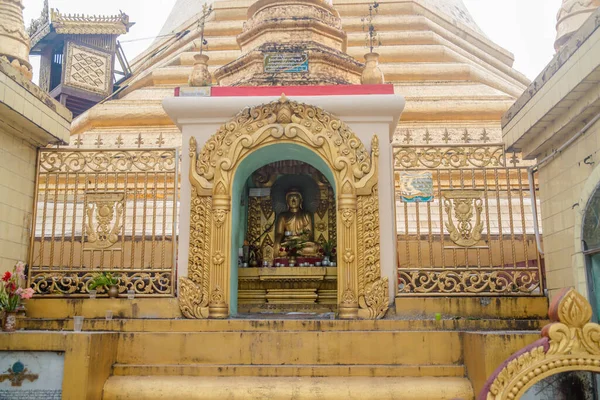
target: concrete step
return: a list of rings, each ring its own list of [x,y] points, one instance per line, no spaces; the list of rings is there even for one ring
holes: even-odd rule
[[[297,331],[221,332],[145,332],[123,333],[119,335],[117,356],[115,362],[121,364],[166,365],[199,364],[288,365],[431,365],[462,364],[462,350],[461,333],[453,331],[355,331]]]
[[[544,319],[485,319],[474,317],[458,317],[443,319],[439,321],[433,319],[406,319],[367,321],[317,320],[279,320],[275,319],[247,320],[231,319],[227,320],[145,319],[128,319],[114,318],[110,321],[98,318],[92,319],[86,317],[83,326],[84,331],[146,332],[243,332],[250,331],[255,332],[279,330],[296,331],[351,331],[355,330],[366,331],[497,331],[515,330],[522,331],[532,330],[537,331],[549,322]],[[69,331],[73,329],[73,318],[57,319],[41,319],[27,318],[20,321],[19,327],[29,330]]]
[[[209,365],[198,364],[178,365],[148,365],[114,364],[113,369],[113,376],[188,376],[219,377],[249,376],[264,377],[337,377],[344,376],[365,377],[465,377],[465,367],[461,365],[332,365],[309,365],[305,366],[287,365]]]
[[[223,399],[266,400],[312,399],[329,400],[379,400],[383,399],[396,400],[442,400],[459,399],[470,400],[474,398],[472,386],[467,378],[445,377],[331,377],[325,378],[303,377],[215,377],[170,376],[112,376],[104,384],[103,400],[168,400],[208,399],[215,400]]]

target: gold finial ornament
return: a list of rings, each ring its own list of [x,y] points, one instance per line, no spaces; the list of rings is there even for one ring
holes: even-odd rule
[[[361,77],[361,84],[384,84],[384,76],[378,64],[379,54],[373,51],[375,48],[381,45],[377,30],[376,30],[373,22],[374,14],[378,13],[379,2],[374,1],[369,6],[369,14],[361,19],[363,26],[363,31],[366,31],[366,45],[369,49],[369,53],[365,54],[365,65]]]
[[[209,57],[205,54],[194,54],[194,65],[188,81],[189,85],[190,86],[194,87],[211,86],[212,82],[212,77],[208,69],[208,63]]]
[[[557,31],[557,35],[555,43],[555,50],[559,51],[579,28],[581,27],[588,18],[600,5],[600,0],[563,0],[557,16],[557,23],[556,27]]]
[[[385,82],[383,73],[379,67],[378,60],[380,54],[372,52],[365,54],[365,67],[362,73],[361,78],[361,84],[382,84]]]
[[[30,41],[24,25],[22,12],[24,7],[21,0],[0,0],[0,58],[4,58],[7,61],[29,79],[32,79],[32,69],[29,60]]]
[[[208,43],[204,36],[204,29],[206,20],[213,10],[212,7],[205,4],[203,7],[203,14],[199,21],[200,37],[199,53],[194,55],[194,65],[188,81],[189,86],[194,87],[212,86],[212,76],[208,69],[208,65],[209,57],[205,54],[203,54],[203,49]]]

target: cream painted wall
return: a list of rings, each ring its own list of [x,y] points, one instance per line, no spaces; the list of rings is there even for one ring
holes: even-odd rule
[[[547,284],[551,298],[559,289],[566,287],[574,287],[582,294],[587,296],[588,292],[584,257],[582,253],[581,236],[581,222],[585,206],[592,191],[600,181],[600,121],[594,125],[579,139],[551,161],[540,169],[538,180],[540,187],[541,208]],[[593,156],[587,161],[595,163],[592,165],[585,164],[583,160],[590,155]]]
[[[36,148],[24,140],[6,131],[4,122],[0,117],[0,272],[11,270],[18,260],[26,261],[28,252],[33,203],[36,161]]]

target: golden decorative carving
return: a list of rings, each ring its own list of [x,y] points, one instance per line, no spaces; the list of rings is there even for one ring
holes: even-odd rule
[[[168,172],[175,171],[176,165],[175,152],[168,150],[145,150],[104,150],[82,151],[45,151],[40,154],[40,170],[43,172],[63,172],[76,173],[95,172],[99,173],[132,172]]]
[[[320,155],[331,163],[330,167],[344,175],[350,173],[355,179],[360,179],[371,170],[371,159],[365,147],[345,123],[317,107],[295,102],[283,100],[243,110],[234,119],[223,126],[208,141],[200,153],[197,168],[197,173],[208,181],[214,180],[217,163],[223,171],[230,171],[240,159],[248,153],[250,149],[275,142],[302,142],[313,148]],[[284,126],[274,125],[281,110],[287,108],[291,110],[291,122]],[[326,153],[334,148],[336,153]]]
[[[217,285],[210,295],[209,310],[209,318],[226,318],[229,313],[228,305],[225,301],[225,296],[222,289]]]
[[[354,291],[351,288],[347,287],[342,296],[342,304],[347,305],[356,305],[357,301]]]
[[[102,34],[119,35],[127,33],[129,28],[134,24],[129,22],[129,16],[122,12],[118,15],[107,16],[85,15],[78,14],[74,15],[60,13],[58,9],[50,9],[50,20],[55,31],[60,34]]]
[[[504,145],[491,145],[489,146],[474,146],[434,147],[396,146],[393,150],[395,168],[428,168],[449,167],[454,168],[475,167],[479,168],[486,167],[497,167],[505,165]]]
[[[345,263],[349,264],[353,262],[355,260],[355,256],[352,249],[351,248],[347,248],[344,253],[343,258]]]
[[[449,269],[403,268],[398,271],[399,295],[417,294],[463,294],[506,293],[532,294],[539,290],[540,284],[538,270],[514,269],[497,270],[499,268],[455,268]]]
[[[369,196],[358,196],[357,219],[358,231],[363,234],[359,237],[358,247],[359,261],[358,270],[359,304],[360,308],[359,315],[364,318],[373,319],[383,318],[389,307],[389,283],[387,277],[381,278],[380,254],[379,198],[376,184]]]
[[[87,243],[93,248],[102,249],[108,249],[117,243],[119,239],[119,233],[121,229],[123,220],[122,217],[124,205],[124,197],[123,193],[95,193],[87,196],[87,208],[86,213],[87,215],[85,228],[86,228]]]
[[[247,239],[251,244],[258,240],[262,232],[261,219],[261,215],[264,213],[261,207],[262,202],[260,197],[249,197],[248,208],[248,220]],[[270,199],[269,196],[265,198]]]
[[[201,287],[200,287],[191,280],[185,277],[181,277],[179,280],[179,291],[178,296],[180,308],[183,315],[187,318],[206,318],[208,315],[207,303]]]
[[[201,286],[201,306],[206,307],[208,303],[209,283],[208,285],[209,274],[210,246],[212,227],[211,221],[212,207],[212,198],[207,196],[197,196],[196,189],[192,187],[192,209],[190,221],[190,242],[188,262],[188,275],[191,280]]]
[[[217,251],[215,255],[213,257],[213,264],[217,266],[222,264],[224,261],[225,260],[223,254],[219,251]]]
[[[68,41],[65,64],[64,84],[84,90],[106,95],[111,91],[112,87],[111,74],[112,64],[112,57],[110,53],[103,52],[86,46],[78,45]]]
[[[457,190],[443,193],[445,210],[449,221],[444,224],[450,235],[450,239],[459,246],[466,247],[470,247],[475,245],[481,240],[481,236],[483,229],[483,223],[481,220],[481,215],[483,208],[482,194],[480,191],[464,190]],[[458,224],[454,224],[453,212]],[[471,223],[475,212],[475,224]]]
[[[219,210],[214,210],[213,216],[213,220],[215,225],[217,228],[221,228],[223,225],[225,221],[227,216],[227,212],[226,210],[218,209]]]
[[[536,383],[549,376],[567,371],[585,371],[600,372],[600,325],[590,322],[592,314],[592,308],[585,298],[572,289],[564,289],[554,300],[550,308],[549,315],[553,322],[542,329],[543,339],[534,343],[539,344],[520,351],[510,358],[505,367],[489,379],[489,390],[482,392],[477,399],[498,400],[519,399],[526,391]]]
[[[331,182],[339,191],[340,222],[346,226],[337,235],[338,248],[351,249],[352,253],[345,265],[348,273],[338,277],[338,287],[351,289],[357,303],[356,292],[365,293],[362,302],[365,311],[361,312],[363,318],[377,318],[382,316],[387,308],[387,295],[387,279],[381,279],[379,267],[379,223],[370,228],[375,236],[377,244],[371,251],[363,271],[370,271],[362,281],[365,286],[358,287],[356,250],[358,249],[356,215],[357,196],[378,196],[373,190],[377,182],[378,144],[376,137],[372,143],[373,151],[371,155],[360,140],[345,123],[319,108],[291,101],[282,96],[279,101],[245,109],[218,130],[206,143],[197,157],[195,139],[190,139],[190,180],[194,188],[192,204],[197,204],[194,197],[212,197],[212,213],[213,231],[205,234],[204,242],[210,241],[210,250],[213,255],[210,265],[198,265],[199,259],[195,258],[193,269],[203,273],[188,277],[198,285],[210,281],[211,298],[218,287],[221,301],[209,301],[209,317],[225,317],[228,313],[226,301],[229,297],[231,257],[231,239],[232,235],[230,222],[231,196],[230,192],[234,174],[240,162],[251,152],[273,144],[292,143],[306,147],[322,158],[333,174],[335,182]],[[199,224],[196,214],[203,211],[202,207],[192,207],[191,224]],[[356,319],[357,306],[344,315]],[[338,289],[338,301],[342,302],[343,295]],[[378,207],[372,207],[370,212],[378,214]],[[346,215],[347,224],[341,216]],[[199,239],[191,237],[192,242]]]
[[[341,297],[341,302],[339,305],[339,319],[353,319],[357,317],[358,313],[358,304],[356,296],[354,291],[348,286]]]
[[[351,209],[344,209],[339,211],[341,211],[342,222],[343,220],[345,227],[350,228],[351,227],[354,221],[355,214],[355,210]]]
[[[67,273],[59,272],[37,271],[32,273],[29,279],[29,283],[34,290],[36,294],[53,295],[83,295],[88,296],[88,288],[90,280],[97,274],[97,270],[92,272],[83,272],[76,271]],[[129,290],[133,290],[137,295],[170,295],[173,287],[171,280],[172,276],[172,272],[137,272],[127,271],[114,274],[119,278],[119,293],[125,293]],[[97,290],[102,294],[102,289]]]

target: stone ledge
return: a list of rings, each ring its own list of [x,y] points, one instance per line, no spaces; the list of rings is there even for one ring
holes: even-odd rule
[[[408,318],[434,319],[436,313],[441,313],[443,318],[484,318],[507,319],[546,319],[548,311],[548,299],[544,297],[446,297],[395,297],[396,314]]]
[[[105,318],[106,310],[112,310],[114,318],[157,319],[169,319],[182,318],[177,298],[138,298],[131,300],[123,298],[116,299],[102,298],[93,299],[83,298],[36,298],[26,301],[27,317],[39,319],[43,318],[52,319],[69,319],[76,315],[88,318]]]
[[[10,134],[18,137],[38,147],[42,147],[51,144],[68,144],[70,134],[71,112],[53,99],[41,89],[29,81],[10,65],[0,59],[0,117],[5,124],[6,129]]]

